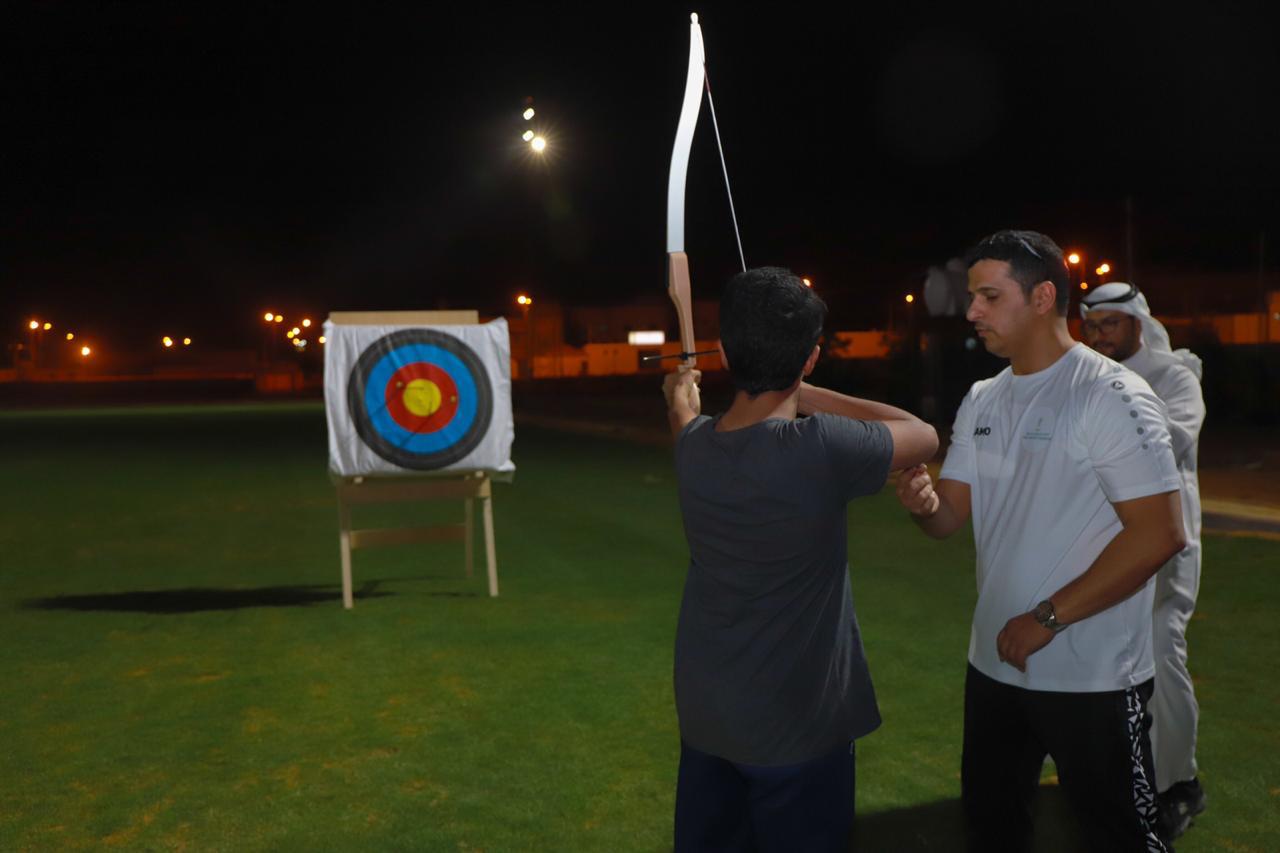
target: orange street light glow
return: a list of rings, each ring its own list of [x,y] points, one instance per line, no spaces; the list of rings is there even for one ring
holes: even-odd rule
[[[173,340],[170,336],[166,336],[162,338],[162,343],[164,347],[169,348],[173,346]]]
[[[302,327],[310,327],[312,324],[310,318],[305,318],[302,322]]]
[[[70,332],[68,332],[66,336],[66,340],[70,341],[74,339],[74,334]]]
[[[1070,264],[1078,264],[1080,261],[1080,256],[1077,252],[1073,252],[1068,255],[1067,259]]]
[[[282,315],[275,315],[274,322],[279,323],[281,323],[284,319]]]
[[[533,301],[531,298],[523,294],[522,294],[517,297],[517,303],[523,306],[531,305]]]
[[[1107,274],[1112,270],[1109,264],[1104,262],[1096,269],[1096,274],[1101,275]]]
[[[267,322],[272,322],[274,319],[274,313],[269,312],[264,315],[264,320]]]
[[[323,345],[327,342],[327,338],[325,336],[321,336],[318,338],[318,342]]]
[[[82,357],[86,357],[90,355],[92,351],[89,346],[82,346],[80,352]]]
[[[52,323],[47,322],[43,324],[43,330],[47,331],[52,329]]]
[[[192,344],[192,339],[189,337],[184,337],[183,342],[184,346],[188,346]]]
[[[287,338],[291,339],[291,340],[295,338],[296,334],[295,330],[290,330],[290,331],[286,333]]]
[[[914,302],[914,294],[907,294],[905,297],[905,302],[910,303]]]
[[[812,288],[812,281],[807,277],[802,278],[802,283],[807,287]]]
[[[1081,281],[1080,285],[1079,286],[1081,290],[1087,290],[1089,286],[1087,281]]]
[[[33,331],[39,329],[40,323],[36,320],[32,320],[29,324],[29,328]]]

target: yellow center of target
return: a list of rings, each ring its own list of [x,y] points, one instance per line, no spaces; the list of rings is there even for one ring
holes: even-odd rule
[[[440,408],[442,401],[442,395],[438,386],[432,381],[420,377],[409,382],[403,393],[403,401],[406,409],[418,417],[428,417],[432,415]]]

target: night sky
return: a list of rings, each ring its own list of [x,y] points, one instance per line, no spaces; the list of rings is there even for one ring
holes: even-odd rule
[[[266,310],[323,317],[329,310],[465,307],[508,312],[518,292],[565,304],[613,304],[663,296],[666,180],[688,53],[688,4],[605,4],[568,7],[411,4],[318,9],[321,4],[41,3],[5,6],[3,183],[0,217],[0,339],[17,340],[30,316],[48,317],[126,347],[173,327],[252,346]],[[833,305],[835,326],[850,328],[986,232],[1012,226],[1043,229],[1065,246],[1124,263],[1125,197],[1132,198],[1138,270],[1257,271],[1259,236],[1266,233],[1270,270],[1280,266],[1280,58],[1267,20],[1222,8],[1143,5],[1143,11],[1049,3],[950,9],[892,3],[893,12],[853,7],[822,14],[783,4],[699,3],[711,78],[748,264],[783,264],[811,276]],[[689,175],[687,235],[696,296],[713,297],[738,260],[718,160],[705,104]],[[539,160],[519,140],[528,95],[551,144]]]

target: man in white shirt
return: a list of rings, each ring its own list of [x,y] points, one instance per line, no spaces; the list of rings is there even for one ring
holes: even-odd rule
[[[1152,690],[1152,575],[1185,544],[1178,492],[1180,484],[1161,402],[1139,376],[1071,339],[1067,329],[1068,272],[1059,246],[1037,231],[1001,231],[981,241],[968,255],[970,304],[967,315],[989,352],[1010,360],[1010,368],[971,387],[956,417],[947,458],[936,486],[923,465],[902,473],[897,486],[898,497],[927,535],[945,539],[973,518],[978,588],[966,674],[962,793],[971,850],[1029,850],[1032,836],[1032,805],[1045,755],[1051,755],[1092,849],[1165,851],[1157,831],[1152,762],[1144,710]]]
[[[1082,336],[1086,344],[1144,377],[1166,406],[1169,432],[1181,479],[1182,510],[1188,545],[1161,568],[1156,577],[1153,621],[1156,676],[1150,708],[1153,719],[1151,735],[1160,805],[1159,826],[1166,840],[1180,836],[1206,805],[1206,797],[1198,780],[1195,753],[1199,709],[1187,663],[1186,630],[1196,604],[1201,572],[1201,517],[1197,471],[1198,438],[1206,413],[1201,387],[1201,360],[1187,349],[1172,350],[1166,328],[1153,317],[1144,295],[1130,283],[1110,282],[1092,291],[1081,301]]]

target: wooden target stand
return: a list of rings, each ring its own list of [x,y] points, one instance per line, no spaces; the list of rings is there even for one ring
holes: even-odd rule
[[[465,575],[473,576],[476,502],[480,502],[487,570],[489,596],[497,597],[498,589],[492,498],[493,475],[487,471],[453,471],[436,474],[397,476],[368,475],[348,477],[330,474],[336,488],[339,518],[339,538],[344,609],[353,609],[352,550],[377,546],[463,540],[464,544]],[[352,506],[429,501],[434,500],[463,501],[464,519],[462,523],[389,528],[352,528]],[[455,311],[332,312],[328,319],[335,325],[403,325],[407,326],[470,325],[479,323],[478,310]]]

